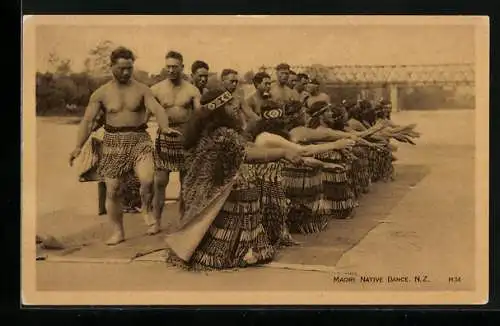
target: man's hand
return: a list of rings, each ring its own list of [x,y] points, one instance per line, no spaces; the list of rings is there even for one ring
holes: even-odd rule
[[[310,167],[323,167],[323,162],[319,160],[312,157],[303,157],[302,159],[304,164]]]
[[[81,152],[81,148],[76,148],[70,153],[69,164],[71,166],[73,166],[73,163],[75,159],[79,156]]]
[[[345,139],[343,139],[336,141],[336,143],[338,147],[338,149],[352,149],[356,142],[354,140],[347,138]]]
[[[160,132],[163,134],[170,136],[181,136],[182,134],[182,133],[175,129],[171,128],[168,128],[164,129],[160,129]]]
[[[298,165],[303,163],[303,159],[300,154],[296,151],[292,150],[286,150],[285,152],[284,159],[289,162],[295,165]]]

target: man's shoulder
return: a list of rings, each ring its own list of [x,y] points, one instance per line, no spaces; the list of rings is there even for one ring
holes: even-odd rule
[[[108,91],[110,86],[111,86],[112,81],[108,81],[100,86],[95,90],[92,92],[91,97],[95,99],[97,99],[101,97]]]
[[[271,91],[276,90],[280,88],[280,85],[276,82],[275,82],[271,84],[270,89]]]
[[[195,94],[200,94],[200,92],[198,88],[188,81],[184,80],[182,80],[181,85],[181,87],[187,91],[192,92]]]
[[[321,98],[330,100],[330,96],[326,93],[324,92],[323,91],[320,95]]]
[[[167,80],[165,79],[163,80],[162,80],[154,84],[150,87],[151,90],[156,91],[160,89],[166,85],[167,84]]]

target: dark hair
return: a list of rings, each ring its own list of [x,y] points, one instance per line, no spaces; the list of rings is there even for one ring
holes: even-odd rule
[[[375,124],[376,118],[376,113],[374,108],[372,104],[367,100],[362,100],[357,104],[360,106],[361,110],[361,119],[371,125]]]
[[[265,100],[261,106],[261,110],[263,117],[259,120],[252,126],[248,129],[248,133],[251,137],[251,140],[254,141],[257,136],[263,132],[267,132],[284,137],[285,139],[289,139],[289,135],[285,128],[286,124],[284,116],[276,118],[270,118],[266,119],[264,113],[269,110],[279,109],[283,109],[280,104],[272,100]]]
[[[196,146],[202,137],[210,134],[217,129],[221,127],[227,127],[241,133],[243,132],[241,123],[226,113],[224,105],[214,110],[209,110],[202,106],[201,110],[194,111],[192,116],[184,129],[184,148],[188,150]],[[209,91],[203,95],[200,101],[202,105],[207,104],[217,97],[224,93],[226,89],[219,88],[209,89]]]
[[[285,117],[286,126],[286,130],[291,130],[299,126],[303,126],[303,118],[304,114],[303,107],[303,103],[300,101],[294,100],[288,102],[283,105]]]
[[[307,111],[308,115],[312,115],[317,112],[324,107],[328,105],[329,104],[325,101],[317,101],[319,102],[314,102],[311,106]],[[316,128],[320,126],[321,117],[326,112],[323,112],[315,116],[311,116],[307,124],[307,127],[315,129]]]
[[[281,63],[277,65],[276,68],[277,71],[282,70],[290,70],[290,65],[286,63]]]
[[[207,70],[209,70],[209,66],[206,62],[199,60],[195,60],[197,61],[194,61],[191,67],[191,71],[194,75],[195,74],[197,70],[203,68]]]
[[[120,59],[130,60],[135,61],[135,57],[132,51],[129,49],[125,47],[120,46],[111,52],[110,57],[110,61],[112,65],[114,64]]]
[[[364,120],[363,119],[363,108],[358,104],[353,104],[348,110],[349,119],[354,119],[360,121]]]
[[[306,79],[307,79],[308,81],[309,77],[307,74],[303,73],[299,73],[298,75],[297,73],[297,76],[299,80]]]
[[[318,79],[314,78],[313,78],[309,80],[309,83],[312,84],[316,85],[320,85],[320,83]]]
[[[270,75],[265,72],[259,72],[255,74],[252,80],[252,81],[254,85],[255,86],[259,85],[265,78],[267,78],[271,79]]]
[[[346,112],[345,108],[341,106],[332,106],[324,115],[324,121],[327,126],[332,129],[344,131],[346,126],[347,121],[344,120],[344,115]]]
[[[232,74],[237,74],[239,73],[235,70],[230,68],[225,68],[227,69],[223,69],[221,73],[221,79],[222,79],[226,76]]]
[[[165,59],[169,59],[170,58],[178,60],[182,63],[183,63],[183,56],[180,52],[174,51],[170,51],[166,53]]]
[[[295,71],[291,70],[290,70],[289,74],[292,75],[296,75],[297,77],[297,73]]]

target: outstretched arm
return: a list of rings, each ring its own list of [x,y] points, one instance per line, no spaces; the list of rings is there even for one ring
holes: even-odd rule
[[[91,96],[88,104],[85,111],[83,118],[80,123],[77,135],[77,139],[75,148],[70,155],[69,163],[72,165],[74,160],[80,153],[83,146],[91,134],[93,129],[94,123],[100,110],[101,99],[100,98],[100,89],[97,89]]]
[[[321,144],[302,145],[294,143],[278,135],[276,135],[269,133],[265,132],[258,135],[255,141],[255,145],[262,148],[281,148],[289,150],[296,151],[303,156],[309,156],[325,152],[332,150],[337,150],[342,149],[346,147],[354,145],[354,141],[350,140],[341,140],[333,142],[329,142]]]
[[[290,131],[290,140],[293,142],[300,143],[326,141],[336,141],[345,138],[349,138],[353,134],[345,132],[332,129],[328,128],[318,128],[314,129],[305,127],[300,127],[294,129]]]

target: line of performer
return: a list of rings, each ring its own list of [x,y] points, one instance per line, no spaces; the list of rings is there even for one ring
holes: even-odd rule
[[[106,243],[112,247],[126,240],[123,222],[123,211],[141,212],[147,226],[147,234],[154,235],[161,231],[166,189],[172,172],[179,172],[181,185],[179,219],[175,230],[166,235],[167,262],[191,269],[221,269],[250,266],[272,261],[280,247],[298,245],[292,234],[323,232],[330,219],[352,219],[361,196],[369,192],[372,183],[394,179],[393,153],[397,148],[391,140],[413,144],[412,139],[420,136],[413,125],[398,126],[391,119],[391,102],[381,101],[374,104],[366,100],[352,102],[332,103],[329,96],[321,91],[317,80],[301,73],[295,74],[285,62],[276,67],[277,79],[274,83],[266,72],[257,72],[253,78],[254,93],[246,98],[239,86],[239,74],[233,69],[224,69],[221,73],[219,87],[207,88],[209,65],[199,60],[192,64],[190,83],[183,78],[184,62],[182,54],[170,50],[165,57],[166,79],[150,87],[133,79],[134,55],[128,48],[120,47],[111,52],[110,62],[113,79],[99,88],[92,94],[79,128],[76,147],[70,154],[70,165],[77,159],[81,181],[98,180],[101,195],[100,212],[108,215],[113,231]],[[147,131],[150,116],[155,115],[158,127],[154,138]]]

